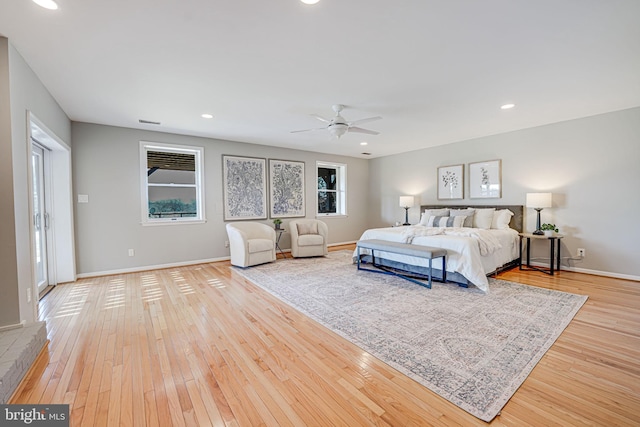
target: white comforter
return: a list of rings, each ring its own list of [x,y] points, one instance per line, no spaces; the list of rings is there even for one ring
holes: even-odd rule
[[[449,228],[427,227],[417,225],[415,226],[382,228],[366,230],[359,240],[374,239],[442,248],[447,250],[446,271],[451,272],[456,272],[462,275],[481,290],[488,292],[488,281],[486,275],[503,264],[502,259],[506,256],[510,260],[517,256],[517,232],[513,230],[488,230],[473,228]],[[378,256],[391,260],[419,266],[427,266],[428,262],[423,259],[390,253],[380,252]],[[434,260],[434,268],[442,269],[442,265],[440,260]]]

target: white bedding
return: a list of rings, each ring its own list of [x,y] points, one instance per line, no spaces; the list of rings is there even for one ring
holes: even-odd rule
[[[488,281],[486,275],[518,257],[518,232],[512,229],[500,230],[493,229],[489,230],[474,228],[440,228],[415,225],[414,226],[371,229],[365,231],[359,240],[374,239],[442,248],[447,250],[446,272],[455,272],[460,274],[484,292],[488,292]],[[384,252],[376,252],[376,256],[390,260],[418,266],[428,266],[428,261],[424,259]],[[433,268],[442,269],[442,261],[438,259],[433,261]],[[362,248],[360,253],[367,253]]]

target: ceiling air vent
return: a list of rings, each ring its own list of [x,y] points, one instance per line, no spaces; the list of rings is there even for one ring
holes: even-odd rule
[[[162,123],[158,122],[152,121],[147,120],[139,119],[139,123],[144,124],[159,125]]]

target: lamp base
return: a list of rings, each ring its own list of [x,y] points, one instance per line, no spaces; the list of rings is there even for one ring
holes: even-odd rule
[[[542,208],[534,208],[537,212],[537,219],[536,230],[531,234],[538,235],[544,235],[544,233],[541,229],[541,222],[540,215]]]
[[[409,207],[405,207],[405,223],[401,224],[404,226],[411,225],[408,221],[408,213]]]

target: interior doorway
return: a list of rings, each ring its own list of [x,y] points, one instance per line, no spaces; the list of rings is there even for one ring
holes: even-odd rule
[[[29,133],[31,156],[30,167],[31,215],[31,248],[34,283],[32,289],[36,296],[59,283],[76,281],[71,169],[71,148],[51,131],[29,111]],[[37,305],[37,296],[33,301]]]
[[[42,294],[45,289],[50,285],[49,278],[49,266],[53,264],[49,262],[49,258],[48,242],[52,240],[49,235],[50,231],[49,204],[50,200],[48,187],[50,187],[49,172],[50,174],[49,152],[36,142],[32,142],[32,154],[31,158],[33,191],[32,192],[33,218],[32,216],[34,233],[33,234],[33,243],[34,251],[37,293]]]

